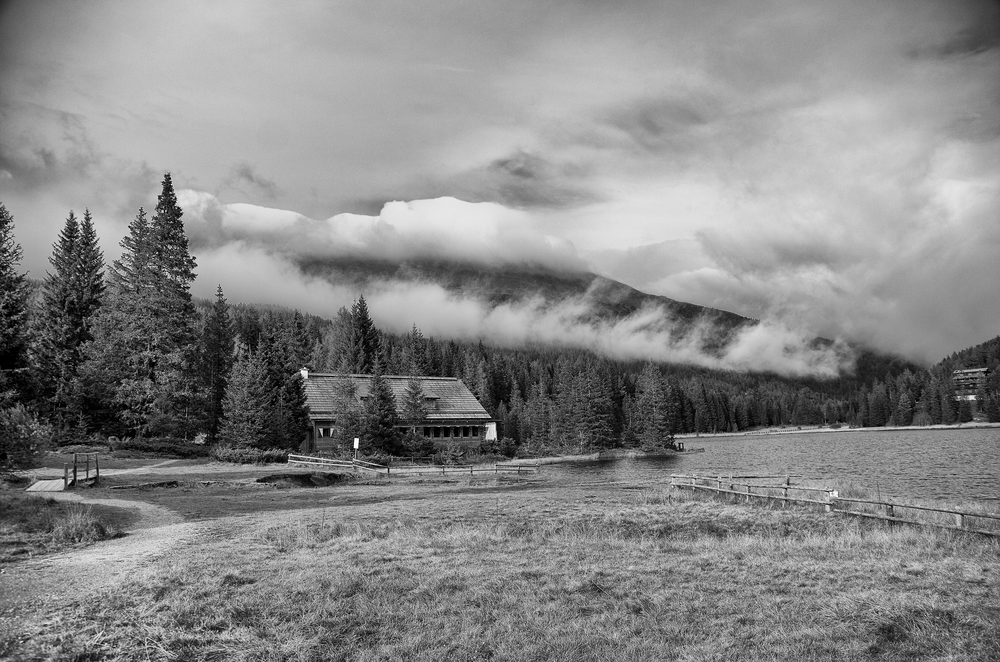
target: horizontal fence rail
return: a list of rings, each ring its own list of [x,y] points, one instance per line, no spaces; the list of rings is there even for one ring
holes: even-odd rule
[[[466,474],[470,475],[511,473],[520,474],[536,473],[539,467],[533,464],[499,463],[492,466],[458,465],[444,465],[440,466],[424,465],[387,466],[360,460],[351,459],[347,460],[310,456],[290,454],[287,463],[301,466],[334,469],[347,469],[353,471],[364,471],[390,475],[435,475]]]
[[[792,485],[789,476],[780,484],[743,482],[748,478],[759,480],[767,477],[713,477],[675,474],[671,476],[671,486],[676,488],[700,490],[743,497],[748,501],[756,499],[823,505],[824,511],[896,523],[927,526],[1000,537],[1000,513],[974,512],[938,507],[841,497],[836,490]]]
[[[824,489],[792,485],[787,477],[783,484],[769,484],[742,482],[740,477],[710,477],[690,475],[671,475],[671,487],[694,489],[741,496],[748,501],[753,498],[823,505],[829,513],[832,509],[831,494],[836,495],[836,491]],[[759,480],[766,477],[748,477]],[[817,498],[817,493],[823,497]]]

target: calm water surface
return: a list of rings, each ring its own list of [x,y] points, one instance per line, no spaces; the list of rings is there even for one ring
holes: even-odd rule
[[[1000,499],[1000,429],[974,429],[893,431],[862,431],[683,439],[688,448],[704,447],[706,452],[667,458],[568,463],[548,466],[544,469],[560,475],[620,481],[669,481],[670,473],[692,473],[708,475],[790,475],[819,480],[842,480],[895,497]]]

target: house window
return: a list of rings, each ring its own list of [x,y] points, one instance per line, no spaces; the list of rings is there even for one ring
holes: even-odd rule
[[[472,436],[475,437],[479,437],[480,435],[480,427],[478,426],[474,426],[471,428],[472,432]]]

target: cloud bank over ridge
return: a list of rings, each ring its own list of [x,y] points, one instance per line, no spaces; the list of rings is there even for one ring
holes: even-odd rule
[[[558,271],[581,272],[587,267],[567,242],[554,240],[529,229],[522,214],[492,204],[468,203],[449,198],[386,204],[379,216],[342,214],[320,222],[295,213],[240,204],[223,204],[210,194],[185,189],[178,193],[199,265],[198,293],[206,297],[218,281],[234,299],[280,304],[327,316],[364,293],[376,324],[390,331],[405,332],[414,323],[433,337],[486,340],[501,345],[516,346],[531,343],[584,348],[612,358],[683,363],[718,369],[768,371],[786,375],[831,377],[849,368],[851,353],[843,346],[815,347],[805,335],[772,321],[740,331],[721,353],[705,351],[703,344],[713,331],[708,325],[681,334],[678,323],[663,306],[647,305],[625,318],[595,320],[587,294],[551,301],[534,294],[495,306],[477,297],[451,291],[434,282],[378,278],[357,282],[335,282],[306,275],[298,266],[301,259],[373,258],[401,262],[409,260],[457,261],[492,268],[546,267]]]

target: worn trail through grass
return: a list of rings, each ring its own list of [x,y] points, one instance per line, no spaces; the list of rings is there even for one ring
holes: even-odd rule
[[[539,660],[1000,659],[1000,545],[968,536],[880,526],[803,509],[737,504],[674,493],[654,486],[529,482],[469,481],[419,481],[271,491],[153,490],[143,494],[150,518],[166,509],[165,519],[146,530],[151,545],[170,537],[158,551],[134,556],[130,572],[122,566],[93,598],[64,608],[41,610],[6,645],[13,652],[49,659],[94,659],[429,660],[452,659]],[[243,512],[236,499],[275,498],[272,511],[197,521],[184,514],[194,499],[225,499],[215,512]],[[94,566],[111,563],[115,540],[94,547]],[[323,503],[317,507],[278,511],[281,500],[288,506]]]

